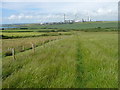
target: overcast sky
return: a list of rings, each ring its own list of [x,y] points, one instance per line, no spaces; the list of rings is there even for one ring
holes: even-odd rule
[[[2,20],[3,24],[14,23],[33,23],[50,22],[54,22],[63,21],[63,15],[66,14],[66,19],[70,19],[81,20],[82,18],[87,19],[89,15],[90,16],[92,20],[103,21],[116,21],[118,16],[118,0],[25,0],[6,0],[2,1],[2,6],[0,7],[2,10]]]

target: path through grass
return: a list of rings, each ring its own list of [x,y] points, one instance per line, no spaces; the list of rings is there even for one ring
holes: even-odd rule
[[[81,32],[76,35],[72,35],[71,37],[62,39],[55,42],[52,42],[48,44],[44,47],[37,47],[34,55],[31,50],[29,50],[25,52],[17,54],[17,60],[13,61],[11,56],[3,58],[3,78],[4,76],[3,84],[3,88],[7,87],[7,88],[11,87],[24,88],[72,88],[117,88],[118,80],[117,75],[118,77],[118,50],[117,33],[108,32],[104,33],[100,32],[88,32],[90,33],[85,32]],[[10,72],[12,74],[8,76],[7,76]]]

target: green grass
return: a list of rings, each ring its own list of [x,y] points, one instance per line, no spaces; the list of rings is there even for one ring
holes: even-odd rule
[[[96,28],[100,28],[98,27],[102,28],[117,29],[118,25],[118,22],[116,21],[101,21],[97,22],[83,22],[85,23],[82,22],[70,24],[60,24],[46,25],[32,24],[18,25],[14,25],[16,26],[12,25],[10,26],[17,27],[22,27],[20,28],[24,27],[29,29],[24,29],[26,30],[18,28],[16,29],[12,30],[12,32],[17,32],[15,31],[14,30],[18,30],[19,32],[23,32],[27,31],[31,32],[32,31],[40,31],[38,32],[42,31],[45,32],[57,30],[61,31],[65,30],[66,31],[73,29],[74,30],[89,29],[92,28],[90,29]],[[3,30],[4,33],[6,31],[9,32],[8,30]]]
[[[67,37],[62,38],[64,39],[54,41],[47,44],[43,47],[37,47],[35,50],[35,54],[30,50],[20,53],[19,52],[16,56],[17,60],[13,60],[12,56],[6,57],[3,58],[3,88],[10,88],[14,87],[21,88],[69,88],[117,88],[118,82],[118,44],[117,40],[118,40],[116,32],[78,32],[74,35]]]
[[[22,37],[27,36],[34,36],[37,35],[35,36],[45,34],[45,33],[32,32],[18,32],[14,33],[16,32],[10,33],[2,32],[2,35],[7,36],[19,36],[17,37],[24,36]]]
[[[81,44],[82,60],[83,69],[82,80],[84,82],[82,87],[86,86],[87,87],[97,88],[102,87],[104,88],[109,87],[117,87],[118,83],[117,82],[118,79],[116,75],[118,74],[117,69],[118,71],[118,43],[117,34],[113,33],[100,33],[102,34],[93,33],[96,35],[92,35],[92,34],[81,37],[78,38],[81,40]],[[87,39],[84,39],[85,38]],[[88,83],[85,83],[86,82]]]
[[[72,29],[77,30],[84,29],[97,28],[99,27],[104,28],[108,28],[117,29],[118,25],[117,27],[118,22],[112,22],[114,21],[111,22],[107,21],[109,22],[105,21],[107,22],[87,22],[81,23],[83,22],[71,24],[63,24],[49,25],[42,25],[32,24],[26,27],[31,28],[35,28],[48,29],[62,29],[67,30],[65,29],[71,30]]]
[[[2,32],[1,34],[3,39],[8,39],[21,38],[34,37],[47,36],[53,36],[66,35],[70,35],[73,33],[69,32],[37,32],[31,31],[33,32],[26,32],[28,31],[24,32],[17,32],[17,29],[16,32]],[[8,31],[8,30],[7,29],[7,31]],[[11,30],[10,29],[10,31],[11,31]]]
[[[48,32],[56,30],[54,29],[21,29],[17,28],[19,29],[10,29],[4,30],[0,30],[0,32],[7,32],[11,33],[16,32]]]
[[[37,46],[39,46],[43,44],[52,40],[53,40],[61,38],[61,36],[49,36],[45,37],[41,36],[42,37],[35,37],[25,38],[11,39],[3,39],[2,42],[2,55],[5,56],[6,56],[7,52],[9,54],[10,53],[11,55],[11,51],[7,49],[14,48],[15,48],[16,53],[24,51],[23,50],[23,46],[25,51],[26,50],[27,50],[31,48],[32,47],[32,43],[36,45]]]

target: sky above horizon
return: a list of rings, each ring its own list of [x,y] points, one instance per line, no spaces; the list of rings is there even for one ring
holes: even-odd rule
[[[62,0],[57,1],[51,0],[51,2],[47,0],[41,1],[41,2],[37,0],[29,0],[23,1],[17,0],[19,1],[11,0],[4,0],[6,1],[2,2],[2,6],[0,7],[2,10],[2,16],[0,19],[1,19],[3,24],[21,23],[34,23],[51,22],[56,22],[63,21],[64,16],[63,18],[64,13],[66,15],[66,19],[70,19],[81,20],[82,18],[87,19],[89,15],[89,18],[90,16],[92,20],[96,21],[117,21],[118,17],[118,0],[105,0],[107,1],[99,0],[94,0],[90,2],[91,1],[85,0],[79,0],[79,2],[78,2],[75,0],[64,1]]]

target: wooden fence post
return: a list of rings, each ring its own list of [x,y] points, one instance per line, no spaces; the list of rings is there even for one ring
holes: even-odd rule
[[[22,51],[25,51],[25,47],[23,45],[22,47]]]
[[[35,52],[35,46],[32,42],[32,48],[34,54]]]
[[[9,48],[8,46],[8,51],[11,51],[12,49],[13,48]]]
[[[16,60],[15,54],[15,50],[16,49],[12,48],[12,52],[13,60]]]
[[[43,47],[45,47],[45,41],[43,41]]]

